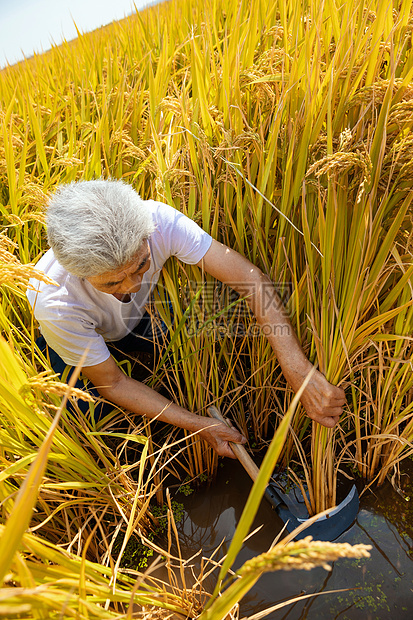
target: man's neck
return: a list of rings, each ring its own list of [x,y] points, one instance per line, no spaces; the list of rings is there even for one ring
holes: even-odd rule
[[[126,294],[114,293],[113,296],[119,300],[124,303],[128,303],[131,299],[131,298],[130,294]]]

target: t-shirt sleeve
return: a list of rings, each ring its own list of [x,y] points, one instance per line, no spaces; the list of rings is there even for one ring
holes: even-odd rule
[[[63,360],[67,364],[71,366],[76,366],[82,358],[87,349],[86,357],[82,365],[85,366],[91,366],[104,362],[110,357],[110,353],[102,336],[97,333],[92,325],[89,325],[83,318],[74,316],[66,316],[64,321],[59,319],[59,315],[47,317],[43,311],[40,315],[36,316],[40,326],[40,330],[47,343]]]
[[[196,264],[204,257],[212,242],[212,237],[192,220],[174,208],[168,205],[158,203],[156,229],[162,240],[163,249],[166,256],[176,256],[178,259],[187,264]]]

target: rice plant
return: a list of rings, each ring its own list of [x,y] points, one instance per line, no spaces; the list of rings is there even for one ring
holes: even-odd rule
[[[212,1],[171,0],[13,66],[0,72],[0,233],[1,331],[17,359],[1,344],[7,363],[3,366],[1,455],[5,469],[19,467],[2,482],[2,517],[6,518],[21,482],[53,419],[59,389],[34,341],[38,330],[25,299],[24,288],[46,246],[43,208],[48,194],[60,183],[99,177],[125,178],[142,196],[167,202],[197,221],[207,232],[255,262],[283,291],[292,323],[307,355],[333,383],[345,386],[348,405],[336,430],[326,430],[311,422],[299,405],[280,458],[301,463],[308,491],[309,510],[315,513],[335,504],[338,469],[345,459],[367,481],[381,483],[411,451],[411,340],[412,322],[411,149],[413,61],[411,39],[413,21],[411,0],[378,1],[277,0],[269,5],[261,0]],[[174,338],[161,367],[155,368],[152,383],[167,389],[180,404],[201,414],[210,403],[220,403],[255,444],[267,443],[292,402],[292,393],[263,334],[253,330],[254,318],[243,310],[242,300],[212,308],[203,293],[217,285],[197,268],[168,263],[158,297],[174,301],[173,321],[165,306],[161,313]],[[124,470],[106,443],[114,418],[95,425],[92,419],[63,413],[37,506],[34,526],[58,543],[69,538],[80,553],[96,522],[85,518],[84,506],[91,502],[98,512],[107,504],[113,528],[131,518],[130,507],[139,487],[146,494],[134,515],[145,532],[153,520],[145,508],[160,482],[149,474],[137,484],[138,464]],[[217,457],[201,442],[189,436],[181,463],[191,477],[215,470]],[[90,542],[88,555],[107,564],[111,552]],[[149,427],[123,438],[143,450]],[[46,408],[40,414],[35,402],[47,390]],[[10,407],[10,397],[20,412],[17,423]],[[228,323],[243,330],[214,329]]]
[[[242,592],[247,592],[262,574],[269,570],[300,568],[308,569],[342,557],[367,557],[369,547],[364,545],[339,545],[312,542],[306,539],[298,544],[281,544],[266,554],[246,563],[238,573],[240,580],[218,598],[209,596],[202,586],[203,575],[191,589],[186,587],[184,562],[171,556],[143,537],[145,541],[166,556],[166,563],[169,573],[173,574],[171,559],[179,565],[183,584],[178,588],[171,577],[169,585],[150,576],[157,563],[146,573],[120,570],[120,559],[129,536],[138,529],[142,532],[142,519],[137,516],[140,494],[136,493],[128,518],[122,513],[127,527],[125,539],[117,562],[102,563],[92,562],[86,558],[89,546],[93,544],[97,531],[105,537],[103,522],[107,507],[101,509],[89,499],[87,509],[95,516],[95,524],[78,554],[26,530],[43,490],[49,487],[45,474],[51,465],[50,459],[56,460],[56,437],[59,433],[58,425],[75,377],[66,388],[65,395],[50,427],[36,454],[18,459],[2,471],[0,481],[3,504],[8,513],[6,524],[0,526],[0,613],[10,618],[130,618],[142,615],[152,618],[165,617],[162,612],[188,618],[224,618],[236,611]],[[297,399],[296,398],[277,432],[250,499],[239,525],[230,550],[221,570],[222,577],[235,557],[250,526],[264,489],[281,449]],[[7,345],[1,340],[3,358],[8,362],[9,375],[2,374],[2,384],[8,393],[21,428],[24,418],[15,387],[21,375],[21,368]],[[10,493],[16,478],[29,463],[29,468],[17,493]],[[170,541],[176,529],[170,502],[168,517]],[[145,450],[141,460],[139,482],[143,473]],[[217,563],[213,561],[207,571],[215,570]],[[211,603],[202,611],[208,598]],[[1,401],[1,413],[6,408]],[[145,513],[145,507],[140,507],[140,513]]]

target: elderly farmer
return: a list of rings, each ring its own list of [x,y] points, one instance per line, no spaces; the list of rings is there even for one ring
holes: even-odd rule
[[[142,200],[130,186],[120,180],[76,182],[60,186],[49,202],[47,213],[48,238],[51,248],[40,260],[37,267],[57,282],[59,286],[33,282],[36,292],[29,291],[28,296],[43,337],[47,343],[51,360],[59,360],[63,365],[76,366],[87,348],[82,371],[103,398],[131,412],[160,420],[199,434],[221,455],[233,457],[228,441],[244,443],[246,439],[236,430],[209,418],[193,414],[168,400],[145,385],[125,375],[119,368],[107,347],[123,340],[138,328],[151,292],[155,286],[164,262],[172,256],[187,264],[195,264],[245,297],[261,326],[266,326],[266,334],[288,382],[296,392],[312,367],[302,350],[273,287],[268,301],[269,280],[260,270],[235,251],[213,239],[191,220],[172,207],[152,200]],[[311,419],[332,428],[338,420],[345,401],[343,390],[330,384],[320,372],[316,371],[300,399]]]

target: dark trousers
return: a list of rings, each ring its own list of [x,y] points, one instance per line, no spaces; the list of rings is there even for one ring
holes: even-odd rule
[[[119,361],[125,358],[125,354],[136,352],[150,353],[156,355],[158,349],[157,342],[159,339],[164,342],[167,337],[167,329],[164,323],[157,327],[157,333],[154,329],[150,315],[146,312],[135,329],[126,336],[120,340],[112,342],[107,342],[108,347],[113,357]],[[41,336],[36,340],[36,344],[50,362],[51,367],[59,376],[61,381],[68,383],[75,368],[66,364],[63,360],[52,348],[48,346],[43,336]],[[93,406],[93,416],[96,422],[107,415],[113,410],[114,406],[108,403],[99,402]],[[101,398],[97,390],[90,383],[85,387],[85,380],[79,377],[74,387],[81,389],[86,389],[94,398],[99,399]],[[77,403],[78,408],[86,415],[91,405],[87,402],[79,399]],[[73,406],[69,403],[66,408],[73,411]]]

